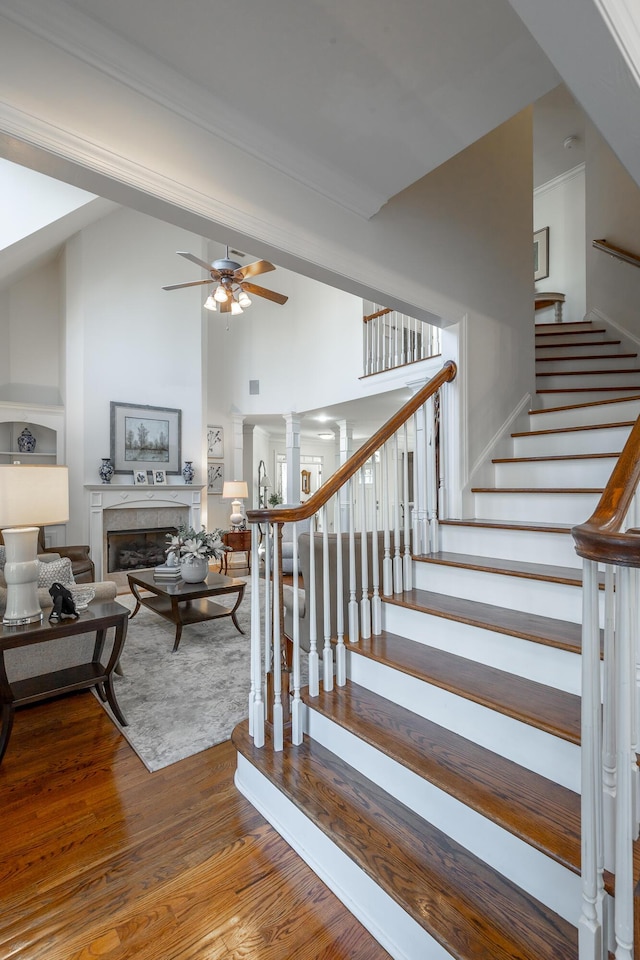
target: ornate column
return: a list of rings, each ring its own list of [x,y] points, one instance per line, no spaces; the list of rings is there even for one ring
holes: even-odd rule
[[[287,485],[285,502],[295,504],[300,503],[300,418],[296,413],[283,414],[286,426]],[[285,490],[282,495],[285,496]]]

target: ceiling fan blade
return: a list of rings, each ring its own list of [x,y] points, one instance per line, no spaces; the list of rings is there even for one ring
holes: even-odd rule
[[[203,280],[180,283],[171,285],[163,286],[162,290],[171,290],[199,285],[209,284],[215,282],[210,279]]]
[[[200,266],[207,271],[211,271],[211,264],[204,261],[198,257],[188,252],[181,251],[177,251],[177,254],[183,257]]]
[[[266,260],[259,260],[242,267],[235,272],[234,276],[239,279],[243,279],[275,270],[275,266]]]
[[[265,298],[282,305],[286,303],[289,298],[266,288],[247,282],[243,282],[242,287],[247,293],[256,295]]]

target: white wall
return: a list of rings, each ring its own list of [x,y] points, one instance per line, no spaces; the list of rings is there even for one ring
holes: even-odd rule
[[[534,232],[549,226],[549,277],[535,283],[536,292],[549,291],[565,293],[566,299],[563,309],[563,319],[567,322],[583,321],[586,310],[585,212],[585,165],[581,164],[572,170],[534,190]],[[536,315],[540,322],[554,322],[554,312],[552,307]]]
[[[603,239],[640,257],[640,190],[636,184],[593,126],[589,124],[587,130],[586,219],[587,310],[597,309],[636,337],[640,339],[640,269],[612,258],[605,253],[592,248],[592,240]]]

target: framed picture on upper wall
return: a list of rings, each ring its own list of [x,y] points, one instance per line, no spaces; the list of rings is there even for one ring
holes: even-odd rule
[[[168,474],[179,474],[181,462],[181,411],[178,409],[110,402],[111,418],[110,451],[115,473],[128,473],[132,471],[152,471],[159,469]]]
[[[534,232],[534,282],[549,277],[549,227],[546,227]]]
[[[207,458],[223,459],[224,455],[223,436],[223,429],[221,426],[207,425]]]

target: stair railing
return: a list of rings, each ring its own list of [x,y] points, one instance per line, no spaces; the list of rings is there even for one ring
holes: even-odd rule
[[[640,267],[640,257],[629,251],[614,245],[604,239],[592,240],[592,246],[597,249],[604,252],[613,257],[637,267]]]
[[[307,683],[310,697],[320,695],[320,660],[324,692],[346,683],[347,645],[382,633],[382,597],[412,589],[412,555],[438,549],[438,503],[441,456],[438,391],[456,376],[457,366],[450,360],[426,384],[322,485],[306,502],[297,507],[253,510],[246,514],[252,530],[251,615],[251,685],[249,699],[249,731],[257,748],[264,746],[267,723],[271,730],[273,749],[282,750],[286,732],[294,744],[302,743],[303,730],[302,685]],[[283,558],[287,552],[292,584],[284,585]],[[291,537],[283,538],[283,525],[290,525]],[[298,572],[303,574],[304,595],[300,592]],[[264,580],[261,576],[261,553],[264,557]],[[302,661],[301,648],[307,653]]]
[[[363,317],[364,330],[363,343],[363,374],[367,376],[439,355],[441,351],[440,328],[388,308],[381,307]]]
[[[592,517],[572,530],[577,552],[583,559],[582,706],[581,756],[582,760],[582,913],[579,924],[580,960],[604,960],[613,949],[617,960],[632,960],[634,953],[634,904],[633,841],[638,837],[640,793],[638,788],[639,694],[638,602],[639,598],[640,542],[637,489],[640,478],[640,417],[632,430]],[[604,568],[605,593],[602,637],[599,612],[599,565]],[[615,896],[612,904],[605,891],[605,871],[615,875]]]

